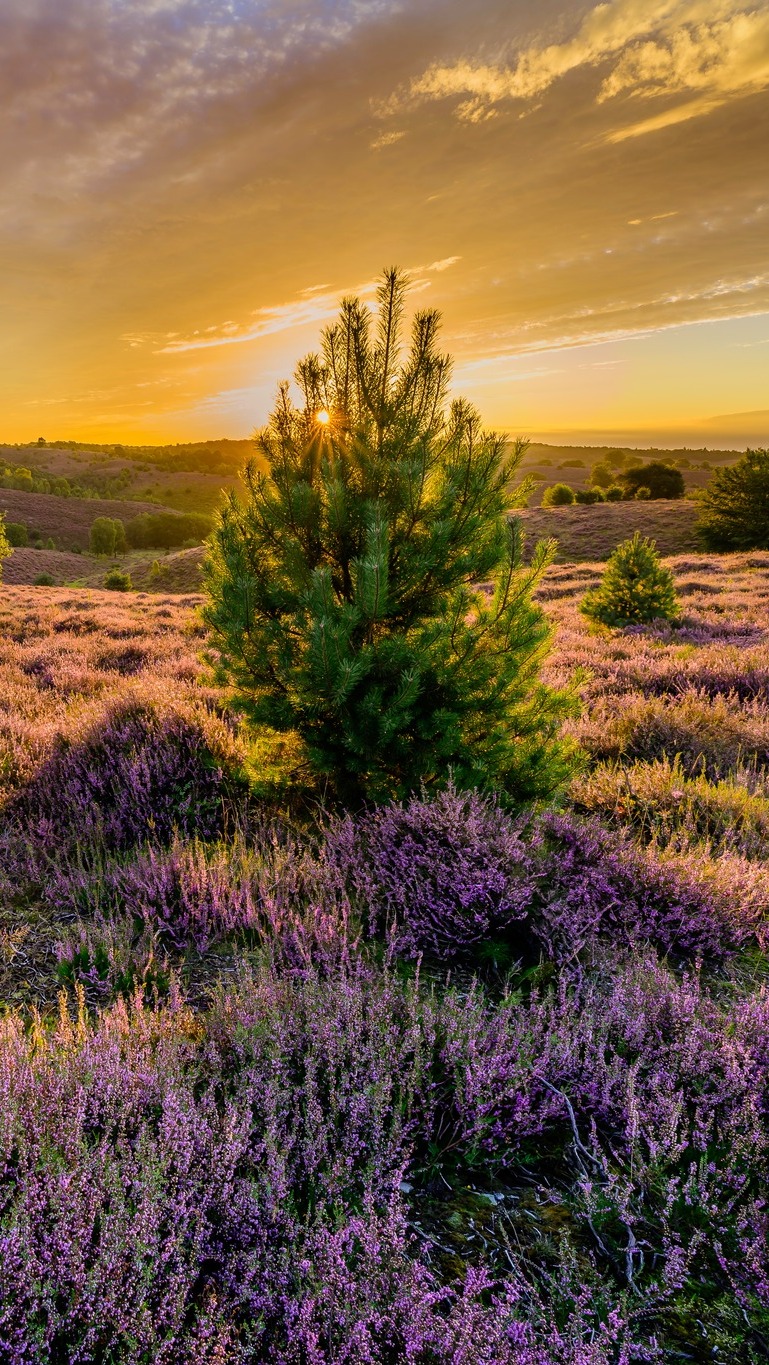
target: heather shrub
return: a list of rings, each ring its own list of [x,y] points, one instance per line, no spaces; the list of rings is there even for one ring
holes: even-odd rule
[[[388,937],[397,948],[409,954],[428,953],[446,960],[471,953],[525,917],[533,893],[526,872],[529,855],[520,823],[501,808],[495,798],[449,788],[433,797],[412,797],[406,804],[392,804],[334,823],[326,833],[324,859],[339,872],[370,933]]]
[[[288,964],[337,965],[347,957],[358,936],[341,876],[329,860],[319,860],[313,842],[290,835],[277,822],[251,819],[247,824],[247,834],[224,842],[205,843],[176,836],[168,848],[150,846],[127,858],[85,861],[52,872],[44,895],[61,912],[98,924],[100,934],[105,925],[123,925],[128,916],[138,944],[144,943],[147,935],[165,949],[183,953],[192,947],[201,955],[227,935],[237,934],[251,943],[260,944]]]
[[[701,859],[681,860],[663,859],[658,848],[640,849],[621,833],[610,832],[596,822],[565,815],[544,818],[543,839],[537,851],[537,886],[531,909],[532,930],[548,957],[567,962],[601,938],[618,945],[647,943],[672,956],[723,959],[751,937],[755,916],[736,914],[729,888],[704,874]]]
[[[732,1009],[711,1001],[695,977],[681,982],[648,958],[628,964],[608,959],[601,980],[581,973],[555,990],[491,1002],[477,986],[438,995],[379,970],[323,980],[315,974],[244,973],[204,1016],[191,1013],[174,993],[160,1011],[122,1004],[92,1023],[62,1014],[55,1031],[29,1033],[11,1016],[0,1031],[4,1200],[0,1233],[0,1338],[13,1365],[75,1356],[130,1362],[207,1360],[348,1362],[515,1365],[615,1365],[620,1359],[662,1359],[653,1344],[668,1344],[671,1315],[695,1332],[718,1294],[742,1305],[743,1341],[762,1323],[766,1128],[754,1103],[769,1057],[769,1012],[764,998]],[[520,1238],[529,1220],[512,1214],[495,1265],[473,1252],[438,1275],[436,1236],[417,1231],[424,1202],[408,1193],[424,1179],[423,1157],[449,1176],[458,1162],[469,1173],[484,1153],[489,1168],[512,1173],[530,1161],[534,1143],[550,1164],[537,1196],[559,1218],[560,1239]],[[696,1282],[705,1305],[689,1306],[685,1293]]]
[[[543,492],[541,503],[542,507],[550,507],[571,505],[575,500],[574,490],[567,484],[560,482],[546,488]]]
[[[6,803],[1,820],[7,836],[29,840],[39,856],[49,853],[52,862],[83,845],[121,851],[150,839],[161,843],[170,840],[174,831],[213,837],[223,825],[228,789],[236,773],[237,750],[225,726],[201,710],[177,710],[154,701],[131,696],[110,702],[101,716],[78,736],[61,740],[28,783]]]
[[[633,537],[619,545],[608,561],[600,586],[586,595],[581,607],[583,614],[596,623],[614,627],[649,622],[660,619],[673,620],[679,615],[672,572],[662,566],[653,542],[636,532]]]

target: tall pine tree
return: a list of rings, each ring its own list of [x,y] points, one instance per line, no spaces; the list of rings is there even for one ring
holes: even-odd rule
[[[543,686],[538,677],[550,630],[531,594],[551,556],[551,545],[537,546],[531,565],[522,568],[520,531],[506,509],[522,502],[527,489],[510,487],[524,447],[482,430],[477,412],[466,401],[447,402],[450,361],[437,347],[440,314],[431,310],[415,314],[407,351],[401,346],[407,281],[398,270],[388,270],[381,281],[375,318],[358,298],[344,299],[338,321],[323,332],[320,353],[301,360],[295,375],[302,402],[297,406],[284,382],[268,425],[256,437],[263,468],[252,462],[245,471],[247,498],[229,497],[214,533],[207,568],[207,621],[221,658],[220,673],[250,721],[261,730],[298,737],[305,763],[346,804],[400,797],[421,785],[441,785],[452,775],[457,786],[501,789],[515,802],[548,795],[568,771],[568,750],[557,737],[572,700]]]

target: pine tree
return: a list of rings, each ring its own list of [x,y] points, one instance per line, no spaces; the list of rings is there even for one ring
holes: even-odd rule
[[[703,495],[698,530],[709,550],[732,550],[769,549],[769,449],[749,449],[736,465],[718,470],[714,474]]]
[[[231,684],[239,705],[255,727],[297,737],[309,768],[328,782],[332,795],[349,804],[402,796],[423,784],[499,788],[521,801],[550,793],[568,772],[567,748],[556,737],[572,698],[544,688],[537,674],[550,637],[547,622],[530,595],[552,555],[551,545],[537,546],[530,567],[521,567],[521,532],[506,510],[529,492],[522,486],[511,492],[511,480],[525,448],[482,430],[476,410],[462,399],[447,404],[450,359],[437,349],[439,313],[425,310],[414,317],[407,354],[400,345],[407,280],[394,269],[382,278],[375,319],[357,298],[344,299],[338,321],[323,333],[321,354],[306,356],[295,371],[302,404],[296,407],[284,382],[268,425],[256,438],[264,470],[251,461],[245,472],[246,501],[230,495],[211,540],[206,618],[221,658],[220,679]],[[477,585],[493,579],[490,596]]]
[[[590,619],[601,624],[614,627],[646,623],[659,619],[674,621],[678,615],[678,606],[672,573],[661,564],[654,541],[644,538],[636,531],[632,538],[620,544],[609,559],[601,582],[598,588],[587,594],[581,606],[581,611]]]

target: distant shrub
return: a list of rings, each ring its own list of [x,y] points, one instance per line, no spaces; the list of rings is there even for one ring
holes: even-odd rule
[[[593,505],[604,501],[604,495],[599,487],[583,489],[575,491],[574,501],[578,504],[583,505]]]
[[[11,552],[12,547],[10,542],[7,538],[5,524],[2,515],[0,515],[0,578],[2,574],[2,562]]]
[[[130,573],[121,570],[115,567],[106,574],[104,580],[104,587],[116,591],[130,591],[133,587],[132,581]]]
[[[627,452],[616,449],[608,451],[604,457],[603,463],[615,471],[625,466],[628,461],[628,457]]]
[[[48,537],[44,543],[44,548],[48,550],[56,550],[56,545],[54,540],[52,537]]]
[[[563,468],[585,468],[585,461],[580,458],[569,458],[562,461],[561,466]]]
[[[652,499],[652,491],[648,486],[640,485],[635,490],[634,495],[634,499],[644,501]]]
[[[626,496],[625,491],[621,485],[613,483],[605,490],[605,500],[608,502],[618,502],[623,500]]]
[[[593,466],[590,477],[590,483],[594,488],[605,489],[611,486],[614,481],[614,472],[604,463],[598,463]]]
[[[646,464],[641,463],[625,470],[620,476],[620,481],[626,489],[630,497],[636,497],[641,487],[648,488],[651,499],[677,499],[683,497],[685,490],[684,478],[680,470],[668,464],[658,461],[652,461]]]
[[[90,528],[89,545],[92,554],[103,556],[108,556],[123,553],[127,548],[125,528],[122,520],[101,516],[95,519]]]
[[[27,526],[23,523],[17,522],[9,522],[5,524],[5,534],[8,544],[12,547],[26,547],[29,543],[29,535]]]
[[[701,513],[697,528],[707,548],[714,550],[734,550],[769,549],[769,448],[748,450],[736,465],[717,470],[705,490],[701,505]]]
[[[546,507],[550,507],[570,505],[574,503],[575,497],[573,489],[567,484],[561,482],[553,485],[545,489],[542,498],[542,506]]]
[[[614,627],[646,623],[660,619],[672,621],[678,617],[678,606],[672,573],[662,565],[654,543],[636,532],[632,538],[620,544],[609,559],[601,584],[586,596],[580,609],[590,619],[601,624]]]
[[[34,580],[34,586],[52,586],[56,583],[54,577],[48,573],[40,573]]]

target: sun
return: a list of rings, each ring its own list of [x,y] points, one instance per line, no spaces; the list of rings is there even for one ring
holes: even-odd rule
[[[331,419],[330,414],[326,409],[322,409],[316,413],[316,420],[320,425],[325,426],[329,424]]]

